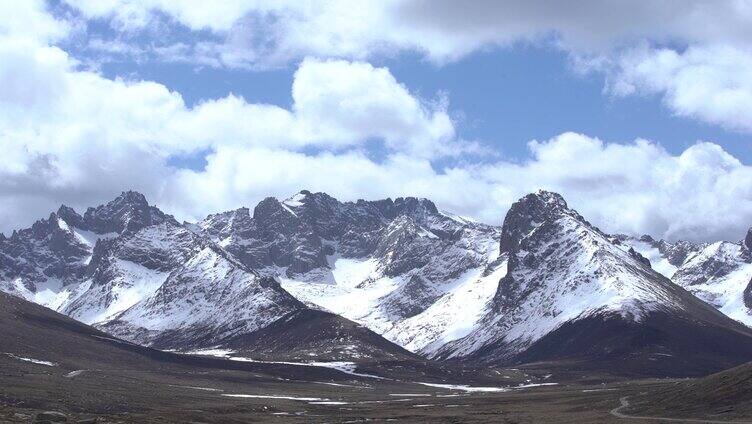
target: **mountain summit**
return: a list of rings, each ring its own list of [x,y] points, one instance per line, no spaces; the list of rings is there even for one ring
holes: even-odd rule
[[[371,201],[341,202],[328,195],[304,190],[286,199],[267,198],[255,206],[211,215],[195,224],[181,224],[146,201],[143,195],[130,191],[81,215],[65,205],[45,219],[0,241],[0,289],[47,306],[133,342],[168,349],[228,348],[266,357],[296,358],[300,355],[340,360],[355,358],[414,358],[414,354],[475,365],[546,361],[580,367],[646,375],[694,375],[722,369],[752,359],[752,331],[727,317],[653,269],[643,247],[654,243],[671,257],[654,265],[660,270],[684,261],[676,276],[730,275],[747,261],[748,249],[740,244],[712,246],[674,245],[605,234],[570,207],[560,194],[540,190],[513,203],[500,228],[442,211],[430,200],[411,197]]]
[[[616,363],[636,373],[675,374],[704,373],[742,362],[752,354],[752,331],[729,319],[652,269],[646,259],[632,249],[626,250],[568,206],[559,194],[542,191],[525,197],[512,205],[502,227],[500,243],[501,251],[509,255],[507,273],[500,281],[490,309],[475,330],[465,337],[440,349],[437,357],[496,363],[562,360],[573,361],[589,367],[606,369]]]

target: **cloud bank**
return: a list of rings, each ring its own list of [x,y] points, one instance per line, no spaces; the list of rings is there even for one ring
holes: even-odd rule
[[[357,9],[335,1],[320,10],[291,3],[224,2],[217,10],[202,10],[210,3],[132,1],[125,8],[99,1],[74,3],[86,19],[106,19],[122,34],[136,33],[166,17],[192,30],[211,33],[217,48],[240,51],[243,64],[258,54],[246,41],[256,36],[245,25],[273,16],[274,41],[262,52],[279,61],[316,55],[299,60],[291,88],[292,106],[250,103],[234,94],[188,107],[179,94],[156,82],[108,78],[85,67],[57,44],[81,29],[67,17],[54,18],[43,2],[22,2],[13,20],[0,12],[0,148],[4,152],[0,167],[0,230],[7,232],[29,224],[64,203],[81,208],[105,201],[127,188],[140,190],[163,209],[183,219],[198,219],[209,213],[254,204],[268,195],[286,197],[302,189],[325,191],[341,199],[417,196],[432,198],[441,208],[499,225],[510,204],[528,192],[543,188],[558,191],[576,208],[604,230],[697,240],[740,239],[752,222],[752,170],[716,144],[701,141],[675,156],[651,140],[600,140],[592,135],[569,133],[529,143],[530,159],[518,163],[489,154],[482,145],[462,139],[446,97],[422,98],[397,81],[388,69],[365,62],[371,55],[397,48],[418,50],[434,61],[455,60],[476,49],[523,40],[538,42],[554,36],[557,43],[576,54],[582,70],[608,74],[607,92],[616,96],[643,94],[664,96],[667,105],[678,114],[749,132],[751,63],[744,45],[746,27],[704,28],[696,25],[702,11],[712,12],[710,19],[748,19],[746,2],[730,2],[719,8],[698,1],[675,17],[646,5],[630,12],[629,19],[645,21],[641,26],[617,25],[627,12],[617,3],[592,2],[590,11],[575,9],[555,12],[538,3],[475,2],[462,25],[450,25],[457,2],[436,2],[430,14],[415,16],[422,3],[365,3]],[[695,43],[685,49],[625,44],[629,40],[646,36]],[[174,159],[207,155],[203,169],[189,169],[174,165]],[[601,10],[602,21],[585,22],[595,10]],[[374,155],[371,144],[378,143],[381,155]],[[669,19],[662,29],[656,29],[661,19]]]
[[[100,54],[131,55],[140,59],[175,61],[219,67],[265,68],[285,65],[309,56],[360,60],[413,52],[437,64],[456,61],[474,52],[524,43],[552,45],[568,53],[578,71],[597,72],[610,80],[606,90],[615,95],[660,95],[673,113],[745,133],[752,133],[748,117],[752,115],[752,2],[745,0],[722,1],[684,0],[629,2],[618,0],[586,0],[573,3],[547,0],[517,1],[478,0],[469,3],[450,0],[364,0],[356,3],[334,0],[314,3],[297,1],[240,1],[218,2],[148,0],[112,1],[66,0],[66,4],[87,19],[107,20],[116,31],[114,38],[90,41],[92,51]],[[162,36],[176,26],[196,35],[190,42]],[[161,35],[157,37],[141,37],[144,33]]]

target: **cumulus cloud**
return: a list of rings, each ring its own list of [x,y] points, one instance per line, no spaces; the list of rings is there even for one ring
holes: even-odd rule
[[[517,1],[480,0],[468,3],[449,0],[364,0],[354,5],[348,1],[334,0],[315,3],[292,1],[261,2],[253,1],[203,2],[199,1],[131,0],[124,2],[81,0],[66,1],[87,18],[108,19],[117,31],[114,40],[95,40],[89,48],[97,54],[185,62],[206,66],[258,68],[281,66],[308,56],[362,60],[407,51],[416,52],[439,64],[458,60],[479,50],[522,43],[550,43],[571,55],[580,70],[598,70],[609,80],[608,91],[619,95],[657,94],[664,96],[666,106],[675,114],[743,132],[752,132],[749,122],[752,75],[752,2],[741,0],[718,2],[703,0],[682,0],[627,2],[619,0],[586,0],[573,3],[547,0]],[[197,34],[191,42],[162,36],[175,24]],[[159,32],[159,37],[138,37],[144,31]]]
[[[66,0],[88,17],[110,18],[115,25],[133,30],[146,27],[161,13],[192,30],[207,30],[225,36],[229,44],[249,50],[255,49],[282,60],[310,55],[364,58],[398,49],[417,50],[438,61],[453,60],[483,47],[506,44],[522,40],[535,41],[552,36],[565,47],[582,51],[604,49],[645,38],[665,42],[699,43],[716,42],[747,43],[751,36],[752,5],[743,0],[720,2],[701,0],[671,0],[633,3],[616,0],[584,0],[573,4],[549,0],[515,1],[483,0],[465,3],[448,0],[367,0],[356,3],[338,0],[311,3],[296,1],[261,2],[252,0],[221,2],[146,0],[112,1]],[[259,60],[259,54],[248,56]]]
[[[476,151],[478,147],[459,138],[445,98],[421,99],[400,83],[389,71],[358,60],[307,59],[300,62],[291,88],[293,107],[251,103],[232,95],[187,107],[181,95],[156,82],[105,78],[99,73],[82,70],[76,59],[53,43],[68,31],[66,22],[49,17],[42,3],[28,3],[27,26],[0,18],[0,143],[3,154],[0,169],[0,230],[24,227],[64,202],[80,208],[103,202],[125,189],[142,190],[153,202],[184,219],[199,219],[205,214],[242,206],[251,206],[268,195],[284,197],[304,188],[325,191],[344,200],[414,195],[431,198],[442,208],[500,225],[508,206],[525,193],[544,188],[560,192],[589,219],[606,230],[697,240],[740,239],[752,221],[752,170],[714,143],[700,142],[675,156],[653,141],[606,142],[583,134],[565,133],[551,139],[530,142],[530,159],[519,163],[491,157],[482,163],[461,160],[440,168],[435,160]],[[667,92],[668,105],[686,114],[744,130],[743,119],[729,119],[731,112],[745,109],[745,96],[728,98],[729,93],[747,90],[743,79],[726,79],[734,66],[736,46],[716,63],[709,63],[712,52],[698,48],[676,52],[647,46],[606,64],[614,76],[608,84],[615,94]],[[158,3],[132,2],[117,18],[131,30],[151,20],[152,8],[171,14]],[[175,12],[172,16],[192,28],[232,32],[235,22],[206,19],[199,12],[189,16]],[[183,169],[170,165],[171,157],[208,152],[204,169]],[[716,89],[691,96],[685,95],[698,77]],[[113,14],[106,1],[89,3],[91,16]],[[367,146],[375,140],[382,145],[383,157],[373,157]],[[707,95],[714,106],[707,110],[697,99]],[[306,38],[306,27],[293,25],[299,32],[295,37]],[[351,49],[363,45],[355,32]],[[310,43],[334,44],[324,36]],[[365,6],[349,13],[373,13]],[[719,65],[726,70],[721,74],[708,73]],[[584,42],[569,34],[567,43]],[[725,96],[712,96],[726,86]],[[710,112],[725,108],[725,113],[715,116]],[[318,13],[313,8],[298,16]],[[18,28],[38,28],[27,33]],[[389,13],[408,14],[403,9]]]
[[[609,77],[607,91],[618,96],[637,94],[663,94],[666,105],[677,115],[694,118],[738,131],[752,132],[752,84],[752,48],[739,48],[723,45],[691,47],[682,52],[666,48],[658,49],[643,46],[623,52],[605,64]]]
[[[68,22],[56,19],[47,12],[44,0],[29,0],[21,2],[0,2],[0,36],[5,37],[12,36],[18,40],[44,42],[54,41],[63,37],[69,32],[70,26]]]
[[[235,95],[206,101],[193,107],[187,107],[180,94],[154,82],[106,78],[95,72],[82,70],[64,50],[49,44],[44,37],[32,38],[10,32],[0,38],[0,148],[4,153],[4,160],[0,162],[0,193],[6,206],[0,213],[4,230],[24,225],[55,207],[54,203],[65,201],[81,207],[103,200],[122,189],[131,187],[147,192],[152,198],[160,199],[170,187],[183,187],[175,181],[191,176],[168,165],[171,157],[209,151],[212,171],[228,151],[240,157],[263,157],[264,152],[273,152],[278,157],[307,150],[323,152],[345,159],[375,142],[381,143],[386,154],[405,155],[425,161],[464,151],[473,145],[456,140],[454,128],[443,99],[428,100],[417,98],[395,79],[387,69],[360,62],[307,59],[300,64],[292,87],[293,106],[289,109],[267,104],[252,104]],[[244,164],[226,171],[244,170]],[[237,181],[238,174],[228,180]]]
[[[201,216],[210,207],[220,210],[253,204],[269,195],[285,197],[303,188],[327,192],[344,200],[371,199],[400,196],[419,196],[431,198],[442,208],[500,225],[509,206],[525,194],[544,188],[562,193],[572,206],[606,231],[695,240],[740,239],[752,222],[752,168],[742,164],[716,144],[704,142],[695,144],[678,155],[672,155],[657,144],[646,140],[637,140],[625,144],[609,143],[577,133],[565,133],[549,140],[530,143],[531,159],[521,163],[502,161],[480,166],[464,165],[437,171],[430,162],[402,154],[395,154],[378,163],[358,152],[310,155],[285,150],[222,148],[209,156],[207,169],[201,171],[183,170],[169,182],[163,201],[186,216]]]
[[[752,222],[752,167],[744,165],[716,144],[704,142],[697,143],[678,155],[672,155],[656,143],[639,139],[627,144],[605,143],[598,139],[575,133],[566,133],[547,141],[529,143],[534,159],[516,166],[498,164],[484,169],[500,186],[511,185],[508,181],[520,182],[526,192],[541,187],[560,192],[586,217],[604,229],[612,232],[645,233],[675,239],[685,238],[695,240],[740,239]],[[516,197],[517,193],[502,192],[506,196]]]

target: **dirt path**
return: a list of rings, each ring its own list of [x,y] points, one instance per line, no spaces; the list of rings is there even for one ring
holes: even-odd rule
[[[620,410],[629,406],[629,402],[627,397],[621,397],[620,400],[621,405],[611,410],[610,414],[618,418],[622,419],[647,420],[673,422],[694,423],[724,424],[752,424],[752,421],[723,421],[715,420],[693,419],[685,419],[675,418],[659,417],[637,416],[628,415],[620,412]]]

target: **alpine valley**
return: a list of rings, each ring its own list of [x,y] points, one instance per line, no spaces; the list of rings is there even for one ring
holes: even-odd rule
[[[180,222],[131,190],[109,202],[80,213],[65,205],[28,228],[0,237],[0,287],[5,315],[0,314],[0,335],[14,342],[0,347],[0,357],[48,367],[70,363],[69,374],[89,369],[81,358],[94,358],[99,370],[121,369],[114,357],[126,359],[132,373],[167,373],[176,388],[215,383],[213,390],[225,391],[251,374],[266,381],[296,381],[295,391],[314,378],[331,385],[379,390],[415,393],[417,384],[435,400],[441,393],[506,393],[517,388],[542,387],[560,400],[564,385],[615,384],[606,389],[576,389],[615,391],[602,404],[618,406],[618,394],[634,395],[624,381],[639,381],[640,394],[649,393],[662,378],[703,377],[742,365],[737,371],[697,382],[711,386],[725,375],[746,373],[752,353],[752,229],[743,240],[704,244],[602,232],[569,206],[560,195],[545,190],[530,194],[513,203],[500,228],[440,210],[428,199],[411,198],[342,202],[326,194],[302,191],[285,200],[267,198],[254,207],[213,214],[198,222]],[[19,377],[0,394],[0,404],[32,408],[22,396],[41,402],[36,394],[9,391],[24,379]],[[627,410],[665,411],[648,396],[637,405],[624,404],[593,422],[616,420]],[[204,371],[206,383],[178,378],[186,369]],[[511,422],[547,422],[540,416],[529,421],[521,415]],[[752,395],[741,393],[742,403],[752,404]],[[572,415],[572,423],[595,418]],[[106,378],[135,378],[109,372]],[[723,412],[730,418],[740,417],[734,409]],[[224,423],[246,418],[226,415]],[[264,393],[246,397],[269,398]]]

